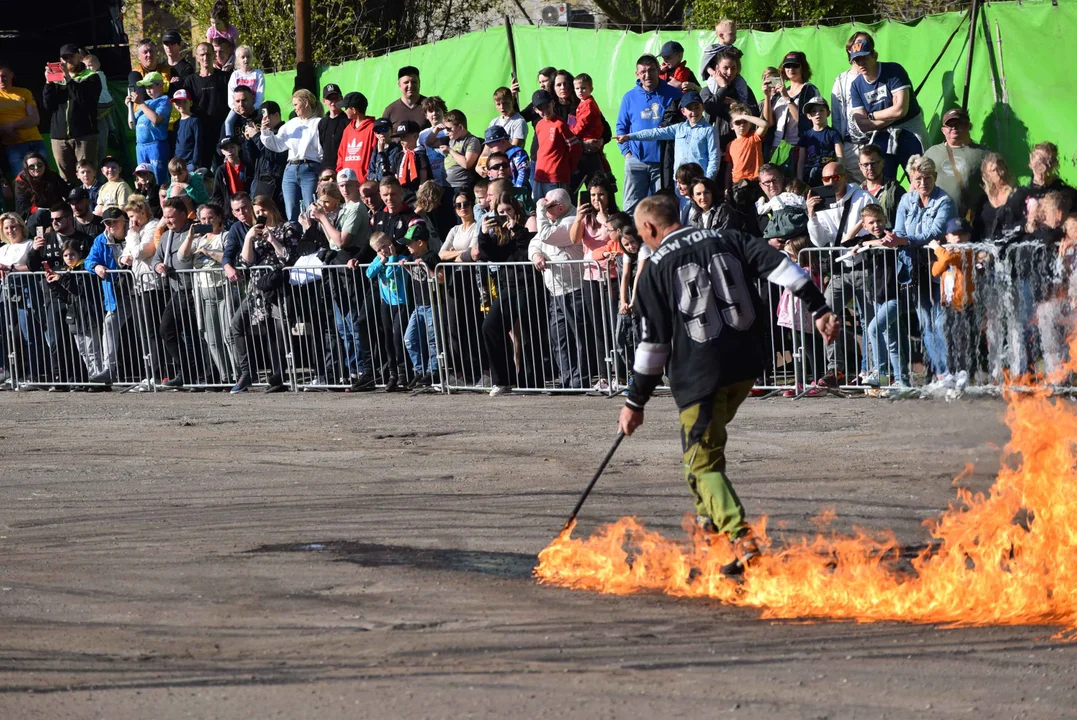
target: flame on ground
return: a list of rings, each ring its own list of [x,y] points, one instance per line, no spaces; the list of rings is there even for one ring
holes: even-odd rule
[[[739,585],[722,576],[718,569],[734,557],[727,541],[709,545],[686,516],[689,543],[677,543],[645,528],[635,518],[625,518],[597,530],[589,539],[573,539],[571,526],[541,552],[534,574],[542,583],[614,594],[660,592],[676,596],[713,598],[729,604],[759,608],[764,618],[811,618],[951,624],[956,626],[1039,624],[1059,626],[1077,632],[1077,411],[1069,401],[1050,397],[1046,389],[1008,395],[1007,423],[1012,432],[996,481],[985,495],[958,488],[956,501],[936,519],[927,522],[933,541],[912,557],[904,557],[894,533],[855,529],[851,536],[828,532],[779,546],[767,539],[765,527],[754,527],[769,548],[761,561],[748,569]],[[1077,358],[1077,342],[1073,343],[1071,357]]]

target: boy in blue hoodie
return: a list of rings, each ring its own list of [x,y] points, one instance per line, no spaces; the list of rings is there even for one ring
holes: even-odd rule
[[[405,356],[402,341],[408,318],[407,297],[408,273],[400,263],[407,260],[406,256],[393,254],[393,241],[385,232],[374,232],[370,238],[370,246],[377,254],[366,270],[367,277],[378,281],[380,297],[378,339],[382,355],[382,374],[386,376],[385,392],[392,392],[397,389],[400,377],[406,373]]]
[[[622,144],[632,141],[647,142],[665,140],[674,140],[674,167],[678,168],[687,163],[696,163],[704,168],[706,176],[713,179],[717,174],[720,155],[715,133],[713,127],[705,120],[702,99],[696,91],[689,91],[684,94],[679,107],[687,122],[636,131],[615,137],[618,143]]]

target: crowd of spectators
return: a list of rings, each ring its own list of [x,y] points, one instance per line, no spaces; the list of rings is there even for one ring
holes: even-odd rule
[[[375,116],[360,89],[296,90],[287,109],[265,98],[265,76],[221,10],[190,60],[177,31],[139,43],[126,102],[139,164],[128,179],[108,150],[110,97],[95,57],[64,44],[38,103],[0,60],[0,141],[10,177],[2,220],[0,373],[30,387],[107,389],[124,374],[124,346],[137,342],[146,370],[136,388],[224,387],[241,393],[264,378],[267,391],[285,390],[301,356],[311,375],[307,386],[357,390],[423,388],[451,375],[455,385],[488,387],[495,396],[517,387],[609,390],[610,377],[628,381],[638,327],[633,301],[635,282],[648,260],[630,217],[639,200],[661,191],[678,197],[684,226],[745,230],[803,262],[846,324],[835,343],[819,346],[793,297],[771,295],[771,337],[787,337],[803,368],[792,394],[910,384],[914,360],[922,360],[926,381],[953,388],[982,367],[971,359],[985,343],[1005,344],[1019,370],[1034,368],[1038,342],[1054,365],[1070,309],[1058,306],[1077,233],[1074,191],[1059,179],[1058,148],[1046,141],[1030,151],[1031,183],[1019,188],[1003,156],[973,142],[970,115],[958,106],[941,115],[942,143],[931,145],[913,84],[900,63],[879,60],[871,35],[857,31],[845,45],[850,68],[835,79],[828,99],[814,83],[809,57],[794,49],[762,73],[757,94],[742,70],[734,23],[722,21],[695,74],[681,44],[668,41],[657,56],[641,55],[618,108],[599,107],[593,77],[547,66],[528,96],[517,81],[492,90],[488,121],[477,124],[435,95],[423,95],[417,67],[398,69],[398,98]],[[1041,341],[1024,334],[993,340],[971,309],[987,272],[1011,281],[1016,326],[1049,319],[1054,325]],[[616,179],[604,154],[611,143],[624,156],[624,173]],[[49,123],[52,161],[38,129],[43,112]]]

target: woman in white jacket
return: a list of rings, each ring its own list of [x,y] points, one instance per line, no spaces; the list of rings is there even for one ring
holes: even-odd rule
[[[263,116],[261,134],[262,143],[270,152],[288,152],[287,164],[282,181],[282,190],[285,206],[285,213],[289,222],[296,222],[299,216],[312,201],[316,191],[322,152],[318,133],[321,111],[321,107],[312,93],[304,88],[292,94],[292,103],[296,116],[280,126],[275,133],[271,129],[268,116]]]

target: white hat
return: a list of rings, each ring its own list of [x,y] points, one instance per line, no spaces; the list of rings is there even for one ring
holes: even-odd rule
[[[358,181],[357,173],[352,168],[344,168],[337,173],[336,178],[336,183],[345,183],[353,181]]]

